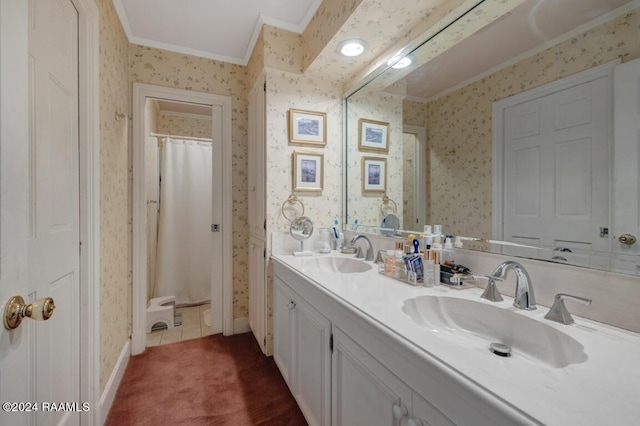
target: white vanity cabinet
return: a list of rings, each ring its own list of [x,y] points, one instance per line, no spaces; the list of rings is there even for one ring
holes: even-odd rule
[[[330,425],[331,377],[331,322],[276,276],[274,280],[273,304],[274,338],[274,359],[306,419],[310,425]]]
[[[333,327],[334,343],[332,386],[333,426],[365,425],[372,426],[408,425],[406,426],[453,425],[446,417],[416,393],[337,327]]]
[[[358,322],[350,313],[345,312],[343,306],[317,287],[275,262],[274,273],[273,303],[274,359],[297,402],[310,425],[375,426],[421,426],[454,424],[376,359],[375,355],[363,348],[358,342],[358,333],[342,331],[344,327],[350,328]]]

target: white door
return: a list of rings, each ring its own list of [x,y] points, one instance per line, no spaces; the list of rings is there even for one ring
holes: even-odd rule
[[[26,29],[28,18],[26,3],[9,0],[0,0],[0,194],[0,302],[3,313],[8,299],[15,295],[26,297],[30,292],[28,281],[28,263],[27,254],[29,183],[28,160],[27,85],[28,68],[26,60],[27,44]],[[34,399],[32,383],[30,356],[34,333],[28,322],[10,332],[0,325],[0,401],[5,402],[26,402]],[[0,411],[0,425],[28,424],[30,413]]]
[[[593,252],[609,252],[609,239],[600,235],[601,228],[609,228],[610,118],[610,80],[603,77],[507,108],[504,112],[504,240],[542,247],[565,247],[574,251]]]
[[[640,85],[640,58],[620,65],[615,68],[614,85],[614,218],[613,242],[615,257],[614,266],[617,271],[633,272],[640,275],[640,242],[636,241],[633,245],[619,242],[619,237],[624,234],[630,234],[640,241]]]
[[[30,127],[31,131],[30,156],[30,236],[28,245],[29,281],[35,299],[49,296],[54,299],[57,307],[51,319],[45,323],[35,325],[36,338],[34,351],[36,355],[36,375],[33,383],[36,389],[36,401],[79,402],[79,250],[79,183],[78,128],[78,13],[70,0],[38,0],[31,3],[31,13],[29,43],[30,65]],[[53,424],[78,424],[78,413],[68,412],[45,413],[38,411],[38,422]]]
[[[9,297],[15,295],[24,296],[27,302],[48,296],[55,298],[57,307],[52,318],[46,322],[24,321],[17,329],[10,331],[0,327],[0,399],[4,402],[79,402],[79,296],[78,103],[78,14],[69,0],[39,0],[35,2],[17,2],[2,1],[0,15],[10,19],[0,21],[0,59],[2,66],[0,116],[1,170],[0,195],[1,221],[0,244],[0,298],[4,305]],[[0,410],[0,424],[78,424],[78,412],[43,412],[40,404],[38,412],[9,413]]]
[[[249,144],[248,148],[249,162],[248,182],[249,186],[249,196],[248,200],[250,241],[249,258],[249,325],[263,352],[267,354],[266,307],[266,229],[265,144],[265,80],[261,77],[252,89],[249,95],[248,121],[249,125]]]

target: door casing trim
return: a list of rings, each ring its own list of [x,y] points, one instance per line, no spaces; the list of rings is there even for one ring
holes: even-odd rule
[[[133,313],[132,356],[144,352],[146,344],[147,267],[146,207],[145,188],[145,157],[144,112],[147,99],[164,99],[208,105],[222,108],[222,224],[221,228],[222,238],[222,327],[223,335],[233,335],[233,307],[232,262],[233,253],[232,238],[232,133],[231,100],[229,96],[215,95],[187,90],[163,87],[140,83],[133,83],[133,264]]]

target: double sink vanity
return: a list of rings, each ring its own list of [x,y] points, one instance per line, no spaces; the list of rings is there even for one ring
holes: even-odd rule
[[[477,287],[460,290],[443,285],[432,287],[412,286],[380,274],[376,264],[334,251],[310,256],[272,255],[274,278],[273,304],[274,358],[307,420],[311,425],[514,425],[524,424],[569,425],[638,424],[640,416],[640,335],[579,317],[568,326],[545,318],[550,309],[540,305],[534,310],[517,309],[509,297],[495,303],[481,298],[482,289]],[[500,350],[504,347],[510,350],[510,357]]]

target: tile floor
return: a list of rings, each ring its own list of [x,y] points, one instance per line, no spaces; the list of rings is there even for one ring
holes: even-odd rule
[[[154,346],[177,342],[206,336],[211,333],[211,328],[205,324],[203,313],[211,307],[209,303],[197,306],[183,307],[176,308],[176,313],[182,313],[182,318],[176,318],[182,321],[182,325],[169,329],[155,331],[147,334],[147,346]]]

